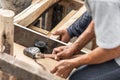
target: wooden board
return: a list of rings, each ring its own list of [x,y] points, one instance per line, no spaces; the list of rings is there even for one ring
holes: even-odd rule
[[[41,59],[36,60],[38,61],[38,63],[40,63],[42,66],[41,66],[38,64],[35,62],[35,60],[30,58],[23,54],[23,50],[27,47],[25,47],[16,43],[14,43],[14,54],[15,58],[19,59],[21,61],[28,63],[30,65],[34,66],[34,68],[38,68],[43,69],[43,67],[44,66],[44,68],[48,70],[46,71],[50,71],[57,63],[58,62],[54,60],[49,58]],[[52,63],[54,64],[51,64]]]
[[[29,26],[29,28],[36,31],[46,35],[50,32],[49,31],[39,28],[35,26],[31,26],[33,25]]]
[[[23,51],[25,47],[22,46],[18,44],[14,43],[14,57],[4,53],[2,54],[0,54],[0,67],[2,71],[9,73],[12,75],[14,75],[16,77],[20,80],[65,80],[61,78],[54,75],[49,72],[55,65],[57,62],[57,61],[50,59],[41,59],[36,61],[38,61],[40,65],[39,65],[32,59],[28,57],[23,54]],[[53,64],[49,64],[50,63],[55,63]],[[46,64],[47,62],[48,64]]]
[[[33,22],[47,9],[54,4],[60,0],[38,0],[35,2],[30,6],[26,9],[16,16],[15,15],[14,22],[24,26],[28,26],[29,25]]]
[[[57,47],[58,46],[67,45],[67,44],[58,40],[52,39],[47,36],[42,34],[30,29],[25,27],[18,24],[15,24],[16,28],[15,26],[15,38],[14,38],[16,43],[20,44],[26,47],[28,47],[33,46],[35,41],[38,40],[46,42],[49,48],[50,53],[51,52],[53,48]]]
[[[13,53],[13,47],[14,33],[14,27],[13,22],[14,12],[10,10],[4,9],[0,9],[0,27],[1,25],[0,30],[0,52],[3,52],[4,50],[4,46],[5,48],[5,52],[12,55]]]

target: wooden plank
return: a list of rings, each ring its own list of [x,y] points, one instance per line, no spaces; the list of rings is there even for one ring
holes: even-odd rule
[[[52,17],[53,13],[53,8],[50,8],[48,12],[48,17],[49,15],[48,19],[47,24],[48,22],[47,26],[47,30],[50,31],[51,31],[52,27],[52,19],[53,15]]]
[[[0,69],[5,72],[9,73],[16,76],[18,78],[22,80],[65,80],[61,78],[60,78],[49,73],[44,71],[45,70],[38,69],[38,68],[31,65],[26,62],[21,61],[17,59],[12,56],[8,55],[4,53],[5,54],[0,54]]]
[[[74,15],[71,15],[67,18],[68,20],[64,23],[61,22],[60,24],[57,24],[61,26],[58,26],[54,28],[50,33],[52,33],[58,29],[61,29],[64,28],[64,29],[68,27],[74,23],[86,10],[85,6],[82,6]],[[59,36],[55,36],[55,35],[53,35],[51,36],[53,38],[59,39]],[[71,18],[70,19],[68,19],[71,16]],[[61,24],[61,25],[60,24]]]
[[[24,26],[28,26],[29,25],[37,19],[44,11],[54,4],[60,0],[38,0],[26,9],[16,16],[15,15],[14,22]]]
[[[38,63],[37,63],[32,59],[28,57],[23,54],[23,49],[24,51],[25,47],[18,44],[14,43],[15,49],[14,47],[14,52],[16,55],[15,57],[11,57],[15,60],[14,61],[10,59],[8,58],[2,57],[6,60],[7,59],[9,59],[9,60],[11,63],[12,64],[8,66],[10,70],[6,69],[8,70],[5,70],[5,72],[8,72],[12,74],[13,75],[17,77],[21,80],[39,80],[35,78],[34,78],[36,74],[40,74],[38,75],[44,79],[38,79],[41,80],[51,80],[47,78],[53,77],[50,79],[53,80],[51,79],[56,80],[65,80],[63,79],[62,79],[51,74],[49,72],[56,64],[58,62],[52,59],[44,58],[46,59],[38,59],[37,61]],[[14,69],[14,72],[11,67],[11,65],[14,66],[18,65],[16,66],[18,67]],[[22,70],[23,68],[23,70],[19,72],[18,70],[17,72],[19,65]],[[24,72],[23,64],[25,67],[26,72]],[[34,77],[29,77],[29,75],[30,74]],[[39,62],[40,65],[38,65]],[[11,70],[11,72],[9,72],[9,71]],[[2,70],[4,70],[3,68]],[[32,74],[31,72],[32,70]],[[52,63],[54,64],[51,64]]]
[[[15,29],[15,42],[22,45],[26,47],[33,46],[36,39],[39,40],[46,42],[48,46],[50,49],[49,48],[50,52],[51,52],[53,48],[57,47],[58,46],[66,45],[66,43],[60,41],[55,39],[49,38],[49,37],[45,35],[30,29],[15,23],[13,24],[16,26]]]
[[[45,14],[45,24],[44,29],[47,30],[48,24],[48,16],[49,18],[48,13],[47,11]]]
[[[39,26],[42,30],[42,20],[43,20],[41,16],[39,19],[39,24],[40,22]]]
[[[50,31],[52,28],[52,18],[53,12],[53,8],[51,8],[47,11],[49,12],[46,12],[45,17],[45,30]]]
[[[46,35],[50,32],[49,31],[39,28],[35,26],[32,26],[32,24],[29,28],[38,32],[42,33]]]
[[[18,24],[15,24],[14,22],[15,27],[16,25],[15,30],[15,42],[22,45],[26,47],[33,46],[34,44],[34,42],[36,39],[39,40],[46,42],[48,46],[50,49],[49,48],[50,52],[52,52],[53,48],[60,46],[67,45],[68,45],[68,44],[52,38],[50,38],[47,36],[43,34],[37,32],[33,30],[27,28]],[[82,53],[84,51],[83,49]],[[32,39],[31,37],[32,35]],[[86,50],[85,52],[87,52]]]
[[[73,24],[80,16],[81,18],[81,16],[86,10],[85,6],[84,6],[80,8],[68,21],[62,25],[61,26],[59,29],[62,28],[66,28]]]

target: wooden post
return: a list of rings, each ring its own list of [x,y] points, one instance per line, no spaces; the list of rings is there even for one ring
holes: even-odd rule
[[[50,31],[51,31],[52,27],[52,18],[53,12],[53,8],[51,8],[46,12],[45,17],[45,30]]]
[[[14,15],[15,15],[13,11],[4,9],[0,9],[0,51],[1,53],[5,52],[11,55],[13,55],[13,50],[14,36],[14,30],[13,19]],[[11,78],[10,76],[9,78],[10,75],[6,73],[3,72],[2,75],[2,80],[7,80]]]
[[[14,12],[9,10],[1,9],[0,10],[0,43],[1,49],[0,49],[2,53],[3,51],[4,46],[3,48],[4,45],[5,47],[5,52],[9,54],[13,55],[13,49],[14,35],[14,27],[13,22]]]
[[[39,19],[39,23],[41,24],[39,26],[42,30],[42,15]]]

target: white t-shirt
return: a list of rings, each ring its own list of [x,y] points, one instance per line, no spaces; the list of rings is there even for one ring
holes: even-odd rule
[[[114,48],[120,46],[120,0],[86,0],[86,7],[87,7],[89,12],[90,12],[95,23],[94,26],[95,24],[95,31],[97,44],[98,46],[103,48],[108,49]],[[116,62],[120,65],[120,58],[115,60],[117,61]]]

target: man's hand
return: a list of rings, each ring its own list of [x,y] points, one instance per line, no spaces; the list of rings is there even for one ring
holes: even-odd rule
[[[67,29],[58,29],[58,30],[51,34],[56,35],[60,35],[61,39],[61,41],[66,42],[68,42],[70,40],[70,36],[67,31]]]
[[[58,63],[52,71],[51,69],[51,73],[52,73],[63,78],[67,78],[71,72],[74,68],[73,62],[70,58],[70,60],[62,60],[59,62]]]
[[[56,60],[65,59],[71,58],[75,52],[76,52],[74,48],[73,47],[75,46],[70,45],[68,46],[62,46],[55,48],[54,49],[52,53],[53,54],[57,55],[55,57]]]

